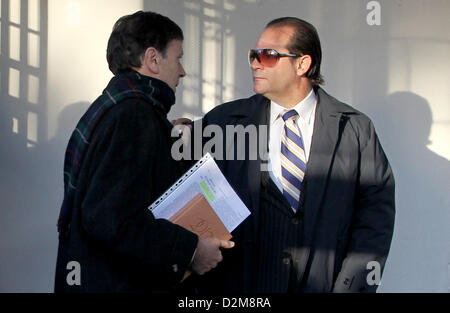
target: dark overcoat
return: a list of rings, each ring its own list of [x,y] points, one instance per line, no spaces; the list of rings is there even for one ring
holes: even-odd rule
[[[393,232],[395,211],[394,178],[391,168],[376,134],[373,124],[367,116],[330,96],[322,88],[315,88],[318,99],[311,149],[300,202],[299,215],[303,224],[302,244],[296,248],[296,256],[293,261],[298,283],[295,292],[375,292],[389,252]],[[203,130],[209,125],[218,125],[225,135],[223,142],[223,152],[234,149],[235,160],[217,160],[218,165],[251,212],[251,216],[234,232],[235,248],[224,252],[224,261],[213,271],[200,280],[200,290],[214,293],[231,292],[253,292],[252,283],[257,275],[254,256],[255,242],[264,238],[267,249],[271,249],[271,243],[279,238],[275,235],[270,239],[259,234],[259,209],[263,158],[259,151],[255,160],[250,159],[250,145],[247,137],[245,141],[246,157],[238,159],[236,153],[241,147],[236,133],[232,139],[226,137],[226,125],[257,126],[259,135],[262,129],[258,126],[269,125],[270,100],[260,95],[255,95],[247,99],[242,99],[223,104],[210,111],[201,121]],[[298,224],[298,218],[287,221]],[[212,137],[203,137],[204,144]],[[194,141],[196,137],[195,130],[200,127],[194,125]],[[273,224],[275,228],[284,226]]]

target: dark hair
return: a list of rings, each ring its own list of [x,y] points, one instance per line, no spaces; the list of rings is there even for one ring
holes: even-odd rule
[[[322,53],[320,41],[317,31],[313,25],[305,21],[295,17],[282,17],[274,20],[267,24],[266,28],[273,27],[291,26],[295,30],[290,43],[287,47],[290,53],[305,55],[309,55],[312,59],[312,63],[310,68],[306,75],[310,80],[313,85],[319,85],[324,84],[324,80],[320,72]]]
[[[133,14],[121,17],[115,24],[111,35],[108,42],[107,53],[107,60],[109,65],[109,69],[116,75],[122,72],[130,70],[133,67],[139,67],[142,65],[141,58],[145,52],[149,47],[153,47],[165,56],[168,43],[173,40],[184,40],[183,33],[180,27],[167,17],[153,12],[147,12],[139,11]]]

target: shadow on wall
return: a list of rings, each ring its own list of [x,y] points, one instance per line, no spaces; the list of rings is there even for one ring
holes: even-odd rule
[[[1,113],[8,127],[1,129],[4,144],[7,137],[15,137],[14,142],[23,146],[22,148],[33,147],[46,138],[47,126],[47,115],[46,94],[47,80],[48,4],[46,0],[37,2],[29,1],[6,1],[2,1],[0,20],[1,24],[1,37],[2,41],[0,58],[1,64]],[[5,148],[6,152],[12,150]]]
[[[243,1],[231,0],[204,1],[183,0],[166,0],[164,1],[144,1],[144,10],[154,11],[168,16],[176,22],[183,30],[185,38],[183,63],[187,74],[178,88],[177,95],[177,105],[172,108],[169,117],[174,119],[178,117],[199,118],[219,104],[239,97],[248,96],[252,93],[251,82],[251,74],[247,60],[247,51],[254,45],[259,31],[263,29],[267,19],[258,19],[252,22],[252,27],[241,27],[246,24],[242,17],[254,14],[254,10],[258,8],[260,1],[247,0]]]
[[[7,167],[2,172],[2,177],[8,177],[0,182],[1,197],[0,244],[0,292],[52,292],[56,260],[57,244],[57,230],[56,225],[63,194],[63,164],[65,149],[69,138],[79,119],[90,104],[83,102],[67,105],[58,117],[58,133],[52,140],[40,143],[34,147],[26,149],[17,154],[17,147],[13,150],[16,156],[15,166]],[[12,137],[9,141],[10,145],[16,145],[16,138]]]
[[[389,157],[396,179],[397,214],[395,232],[390,255],[386,267],[382,286],[379,291],[388,292],[448,292],[450,285],[449,277],[445,275],[450,259],[450,196],[448,192],[450,188],[450,162],[446,159],[431,151],[428,147],[431,127],[433,119],[429,103],[423,98],[416,94],[409,92],[397,92],[388,96],[380,110],[384,115],[385,128],[378,130],[383,137],[383,144],[386,150],[391,151]]]
[[[42,291],[44,286],[50,286],[47,276],[53,272],[55,242],[48,226],[51,208],[46,201],[52,198],[54,191],[47,184],[48,175],[41,171],[50,163],[36,153],[46,139],[47,127],[47,100],[46,96],[47,82],[48,28],[48,1],[12,1],[4,0],[1,4],[1,30],[0,111],[0,164],[1,168],[0,191],[0,257],[0,291]]]
[[[51,292],[53,288],[53,281],[56,259],[57,238],[56,225],[58,211],[63,191],[63,173],[62,168],[65,146],[78,118],[86,107],[85,103],[77,103],[66,107],[59,117],[58,133],[51,141],[47,141],[48,106],[47,101],[48,9],[48,1],[13,1],[3,0],[1,8],[1,29],[0,112],[0,236],[0,292]]]

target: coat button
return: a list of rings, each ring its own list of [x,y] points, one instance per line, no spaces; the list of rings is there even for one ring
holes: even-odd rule
[[[349,290],[353,282],[353,278],[345,278],[343,284],[347,286],[348,286]]]
[[[285,265],[289,265],[290,263],[290,259],[289,258],[285,258],[284,257],[283,262]]]
[[[297,218],[294,218],[293,217],[292,222],[294,225],[298,225],[300,223],[300,219],[296,217]]]

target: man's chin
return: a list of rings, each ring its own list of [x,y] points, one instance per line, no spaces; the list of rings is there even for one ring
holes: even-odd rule
[[[264,89],[257,86],[254,86],[253,91],[257,94],[263,94],[265,93]]]
[[[267,92],[267,85],[268,85],[266,80],[264,79],[255,79],[254,82],[254,87],[253,89],[256,94],[263,94]]]

